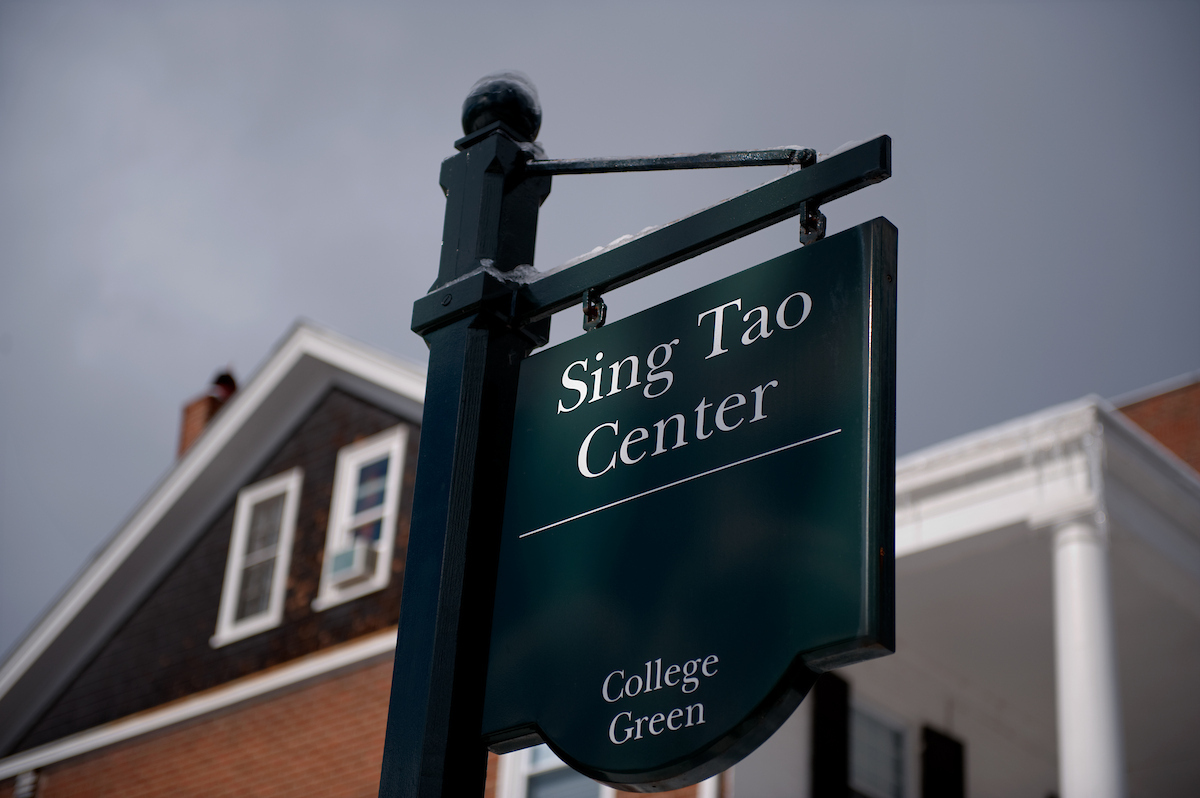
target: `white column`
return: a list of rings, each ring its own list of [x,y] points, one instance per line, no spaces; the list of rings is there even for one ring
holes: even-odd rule
[[[721,793],[721,785],[722,777],[720,774],[699,783],[696,788],[696,798],[722,798]]]
[[[1057,702],[1059,780],[1061,798],[1123,798],[1125,794],[1124,762],[1106,535],[1099,514],[1067,522],[1056,529],[1053,540],[1054,556],[1055,647]]]

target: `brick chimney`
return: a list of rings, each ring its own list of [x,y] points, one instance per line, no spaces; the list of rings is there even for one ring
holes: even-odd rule
[[[188,450],[205,429],[209,422],[236,391],[238,386],[230,370],[225,370],[216,375],[206,393],[187,403],[183,409],[178,452],[179,458]]]

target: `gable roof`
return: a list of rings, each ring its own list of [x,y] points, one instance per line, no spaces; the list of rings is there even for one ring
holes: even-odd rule
[[[241,390],[237,392],[192,445],[12,651],[0,669],[0,757],[10,753],[23,734],[184,553],[291,430],[331,388],[337,387],[404,417],[420,422],[426,377],[419,369],[311,323],[298,322]]]

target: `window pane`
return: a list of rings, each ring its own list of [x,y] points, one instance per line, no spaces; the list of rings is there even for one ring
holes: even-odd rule
[[[599,785],[595,782],[565,767],[529,777],[527,798],[599,798]]]
[[[390,458],[385,457],[361,468],[359,473],[354,514],[383,504],[386,485],[386,477]]]
[[[246,554],[251,554],[276,545],[279,535],[282,517],[282,513],[286,494],[279,494],[256,504],[252,509],[249,532],[247,539]]]
[[[362,525],[352,530],[352,540],[357,538],[373,542],[379,541],[382,529],[382,520],[375,520],[377,521]]]
[[[853,709],[850,720],[850,750],[851,780],[854,787],[867,795],[882,798],[903,798],[903,732],[860,710]]]
[[[275,560],[272,558],[245,568],[242,573],[235,619],[239,621],[264,612],[268,607]]]
[[[546,744],[540,744],[530,749],[530,765],[532,769],[536,770],[543,767],[556,765],[563,766],[561,761]]]

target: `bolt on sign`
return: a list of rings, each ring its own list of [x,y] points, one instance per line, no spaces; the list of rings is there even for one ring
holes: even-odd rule
[[[508,751],[543,740],[574,769],[618,788],[651,791],[689,785],[724,770],[752,751],[785,721],[821,671],[889,653],[894,647],[894,373],[896,229],[878,218],[527,358],[521,366],[504,516],[484,715],[484,736],[493,750]]]

